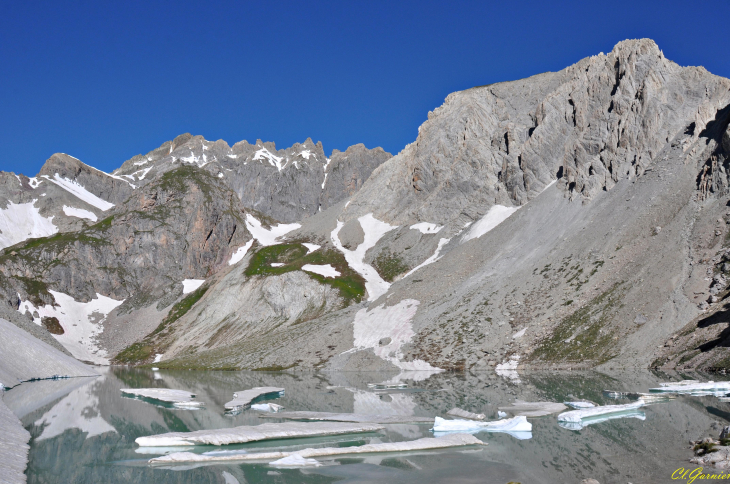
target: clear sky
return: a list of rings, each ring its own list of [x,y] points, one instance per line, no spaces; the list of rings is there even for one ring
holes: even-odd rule
[[[682,65],[702,65],[715,74],[730,77],[729,0],[697,2],[659,1],[564,2],[554,1],[382,1],[284,2],[262,1],[212,2],[170,1],[0,1],[0,169],[34,175],[53,152],[65,152],[108,172],[135,154],[146,152],[185,131],[233,143],[243,139],[273,141],[281,148],[310,137],[323,142],[327,153],[361,142],[369,147],[380,146],[394,154],[416,138],[418,125],[452,91],[561,69],[589,55],[610,51],[616,42],[628,38],[653,37],[668,58]]]

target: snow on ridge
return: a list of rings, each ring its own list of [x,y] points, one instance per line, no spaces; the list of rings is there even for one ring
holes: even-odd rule
[[[286,165],[286,163],[282,165],[281,161],[283,160],[283,157],[279,157],[274,155],[270,152],[264,147],[256,151],[253,161],[259,161],[263,163],[263,160],[266,159],[271,165],[276,167],[280,173]]]
[[[71,207],[64,205],[63,207],[63,211],[66,216],[87,219],[96,222],[98,219],[96,215],[92,212],[87,210]]]
[[[137,171],[131,174],[133,175],[130,176],[137,176],[137,180],[143,180],[145,177],[153,167],[147,167],[149,168],[142,169]],[[137,175],[138,173],[142,173],[142,175],[138,176]]]
[[[205,280],[195,279],[186,279],[182,281],[183,287],[183,294],[187,294],[192,292],[196,290],[204,284]]]
[[[478,238],[487,233],[500,224],[520,208],[521,207],[510,207],[499,205],[493,205],[483,217],[473,224],[468,232],[462,236],[461,242],[464,243],[473,239]]]
[[[29,179],[29,186],[30,184],[31,188],[36,189],[42,181],[43,180],[38,180],[38,178],[36,177],[32,177],[30,178]]]
[[[0,249],[14,245],[30,238],[46,237],[54,234],[58,232],[58,228],[52,223],[53,217],[47,218],[40,215],[40,211],[34,205],[37,200],[35,199],[31,202],[20,204],[15,204],[10,201],[5,209],[0,209]]]
[[[304,150],[299,153],[304,159],[309,160],[310,156],[312,156],[311,150]],[[316,156],[315,157],[316,159]]]
[[[250,214],[246,214],[246,226],[248,230],[257,241],[263,246],[267,246],[274,245],[278,243],[276,239],[288,233],[301,227],[301,225],[297,223],[289,224],[280,224],[273,226],[268,230],[254,217]]]
[[[302,270],[314,273],[321,275],[325,277],[337,277],[341,275],[334,267],[329,264],[322,265],[306,264],[302,266]]]
[[[141,166],[147,164],[150,160],[148,159],[146,159],[140,162],[134,162],[134,165],[139,166]]]
[[[115,206],[115,205],[100,198],[86,190],[84,187],[74,180],[70,180],[67,178],[61,178],[57,172],[53,178],[43,175],[44,178],[59,186],[83,201],[103,211],[105,211]]]
[[[390,284],[381,278],[377,271],[371,266],[363,262],[366,253],[370,248],[374,247],[381,238],[388,232],[397,228],[374,218],[372,213],[357,218],[364,232],[364,238],[362,243],[353,251],[346,249],[339,240],[338,234],[344,225],[344,223],[338,220],[336,228],[331,232],[331,239],[335,247],[344,254],[346,260],[351,268],[363,276],[366,282],[366,289],[368,293],[368,301],[372,301],[385,294],[390,286]]]
[[[353,322],[354,348],[347,351],[360,350],[372,348],[375,355],[393,364],[403,370],[437,372],[443,371],[422,360],[402,361],[403,355],[400,349],[415,336],[411,321],[415,315],[420,302],[413,299],[405,299],[393,306],[386,307],[385,304],[374,308],[365,308],[358,311]],[[391,338],[390,343],[381,346],[380,341],[385,338]]]
[[[109,364],[106,351],[98,347],[97,342],[98,335],[103,332],[103,323],[107,316],[111,312],[124,302],[124,300],[118,301],[97,293],[96,298],[86,303],[76,301],[69,295],[59,292],[49,290],[57,305],[48,305],[36,307],[29,301],[21,301],[18,310],[22,315],[28,310],[32,315],[36,310],[40,316],[32,318],[36,324],[41,325],[43,317],[56,317],[65,332],[60,335],[53,335],[74,357],[80,360],[105,365]]]
[[[426,222],[421,222],[410,226],[410,229],[418,230],[423,234],[434,234],[439,232],[444,226],[439,226],[435,224]]]
[[[240,247],[232,254],[231,258],[228,263],[229,267],[230,266],[234,265],[242,260],[245,256],[248,251],[251,247],[254,241],[252,237],[245,245]]]

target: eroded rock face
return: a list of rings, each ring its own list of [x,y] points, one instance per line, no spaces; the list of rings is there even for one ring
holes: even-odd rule
[[[376,168],[393,156],[380,148],[369,150],[362,143],[349,147],[344,153],[337,150],[333,151],[326,171],[327,177],[325,181],[320,199],[320,207],[324,210],[336,204],[340,201],[351,197],[358,191]]]
[[[555,179],[571,199],[591,200],[599,191],[610,190],[619,179],[634,178],[641,174],[666,144],[686,132],[687,138],[677,141],[688,147],[706,129],[721,109],[730,104],[729,81],[697,67],[681,67],[666,59],[653,41],[643,39],[620,42],[609,54],[587,58],[559,72],[542,74],[518,81],[495,84],[450,94],[443,105],[429,114],[429,119],[421,126],[417,140],[380,168],[352,201],[348,214],[354,216],[369,212],[389,222],[407,223],[415,219],[441,224],[461,225],[482,215],[493,205],[524,205]]]

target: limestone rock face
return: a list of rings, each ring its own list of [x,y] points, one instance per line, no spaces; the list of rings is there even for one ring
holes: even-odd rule
[[[393,156],[380,148],[369,150],[362,143],[350,147],[344,152],[337,150],[333,151],[326,171],[327,177],[324,183],[319,205],[324,210],[353,195],[358,191],[376,168]]]

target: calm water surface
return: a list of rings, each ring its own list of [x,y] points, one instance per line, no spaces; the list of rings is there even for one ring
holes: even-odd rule
[[[661,381],[699,377],[695,374],[664,374],[645,371],[615,373],[583,372],[519,373],[500,376],[492,372],[458,374],[400,375],[408,390],[374,391],[367,384],[392,379],[394,375],[363,373],[287,373],[163,371],[103,367],[99,378],[25,383],[7,392],[4,399],[32,434],[28,483],[215,483],[219,484],[268,483],[510,483],[577,483],[590,476],[605,484],[672,483],[671,473],[679,467],[692,468],[687,441],[718,434],[721,426],[730,425],[730,405],[712,397],[686,397],[645,407],[640,415],[598,423],[576,431],[559,427],[555,415],[532,419],[532,438],[519,439],[507,434],[481,432],[475,435],[489,445],[479,448],[323,459],[323,467],[302,469],[277,469],[265,464],[182,465],[167,468],[149,467],[146,460],[160,454],[143,454],[134,441],[136,437],[166,432],[221,428],[281,421],[261,418],[258,411],[246,410],[235,416],[225,415],[223,404],[231,399],[233,392],[257,386],[278,386],[287,389],[284,397],[260,400],[281,404],[288,410],[303,410],[427,416],[442,416],[455,406],[496,419],[497,409],[518,399],[530,401],[562,401],[581,397],[602,404],[629,403],[605,398],[601,390],[646,391]],[[431,435],[430,425],[398,425],[387,425],[384,432],[346,436],[275,441],[223,447],[248,451],[360,445],[367,443],[411,440]],[[200,410],[176,410],[121,396],[120,388],[159,387],[190,390],[207,406]],[[193,447],[194,452],[206,452],[216,447]]]

